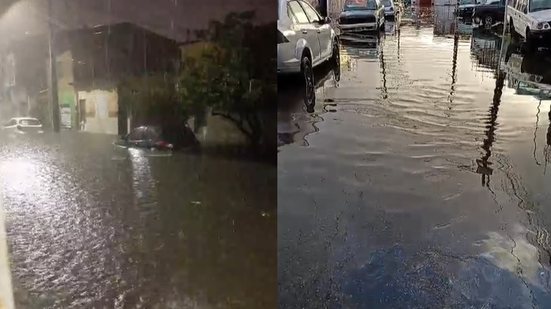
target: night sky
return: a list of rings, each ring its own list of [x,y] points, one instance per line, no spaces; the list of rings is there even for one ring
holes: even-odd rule
[[[54,0],[55,23],[62,29],[70,29],[119,22],[131,22],[168,37],[181,41],[193,38],[194,30],[204,29],[212,19],[222,19],[229,11],[238,11],[255,10],[259,22],[275,21],[277,13],[277,1],[273,0],[202,0],[198,1],[182,0]],[[47,18],[46,0],[20,0],[6,9],[5,4],[0,7],[0,37],[6,39],[44,32]]]

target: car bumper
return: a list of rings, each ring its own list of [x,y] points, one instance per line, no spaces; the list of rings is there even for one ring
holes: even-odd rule
[[[279,44],[277,47],[277,51],[278,55],[277,60],[277,73],[280,74],[295,73],[299,73],[301,69],[300,68],[300,59],[297,58],[295,50],[292,46],[285,46],[288,44]]]
[[[372,31],[377,30],[378,27],[377,22],[370,22],[372,23],[367,23],[349,24],[339,25],[340,28],[342,32],[355,32],[368,31]]]
[[[541,31],[535,31],[531,32],[531,39],[535,39],[536,40],[540,43],[545,44],[548,46],[551,46],[551,30],[543,30]]]

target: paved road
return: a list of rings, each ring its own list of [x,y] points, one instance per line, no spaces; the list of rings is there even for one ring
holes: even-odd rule
[[[323,67],[317,70],[317,102],[312,114],[306,111],[298,95],[299,90],[291,82],[281,88],[278,131],[279,142],[278,169],[278,223],[280,303],[286,308],[547,308],[551,306],[550,270],[551,182],[551,103],[544,84],[551,84],[551,51],[525,56],[516,45],[495,35],[458,23],[441,9],[398,27],[388,24],[385,35],[360,37],[342,44],[340,68]]]
[[[273,166],[219,158],[181,154],[167,157],[152,153],[113,148],[113,137],[65,132],[57,136],[52,134],[36,137],[3,137],[0,149],[0,175],[15,293],[17,308],[268,308],[276,305],[276,172]]]

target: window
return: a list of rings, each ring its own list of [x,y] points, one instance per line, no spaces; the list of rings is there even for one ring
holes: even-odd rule
[[[367,4],[368,0],[346,0],[344,7],[345,12],[347,9],[348,11],[353,10],[366,10],[367,8]]]
[[[531,0],[530,3],[530,12],[534,12],[551,9],[551,0]]]
[[[137,141],[142,140],[144,139],[145,131],[146,129],[143,127],[139,127],[132,131],[128,136],[128,140],[133,141]]]
[[[297,1],[293,1],[288,3],[291,10],[297,21],[297,23],[309,23],[308,17],[300,5]]]
[[[309,4],[303,1],[301,1],[301,4],[309,19],[311,23],[319,22],[321,21],[321,17],[318,14]]]
[[[40,122],[36,119],[23,119],[19,121],[19,124],[26,126],[36,126],[40,125]]]
[[[298,23],[297,19],[291,10],[289,4],[287,7],[287,14],[290,19],[291,19],[292,23]]]

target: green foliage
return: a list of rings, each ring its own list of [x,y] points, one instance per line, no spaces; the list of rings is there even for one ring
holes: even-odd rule
[[[229,14],[223,22],[214,21],[203,34],[204,40],[212,44],[207,45],[197,54],[189,55],[184,58],[183,68],[179,81],[179,92],[186,110],[190,110],[211,107],[214,113],[232,121],[249,139],[253,146],[257,146],[262,143],[263,125],[258,114],[275,105],[277,90],[275,78],[275,25],[256,27],[252,24],[254,14],[250,12]]]
[[[119,94],[120,100],[132,114],[136,124],[158,124],[161,122],[167,122],[180,123],[186,119],[188,114],[179,103],[180,98],[175,87],[175,78],[168,75],[160,75],[145,76],[129,78],[119,84]]]

